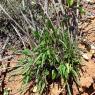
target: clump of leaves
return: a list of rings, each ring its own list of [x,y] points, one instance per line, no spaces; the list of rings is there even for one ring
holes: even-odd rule
[[[42,33],[38,31],[34,32],[34,38],[35,36],[38,42],[38,45],[31,50],[25,49],[21,53],[25,55],[25,58],[21,60],[20,61],[20,65],[22,65],[22,69],[23,81],[24,84],[28,84],[30,82],[34,80],[37,87],[37,91],[41,94],[46,90],[48,85],[58,79],[63,80],[62,82],[61,80],[61,85],[65,86],[67,90],[67,93],[69,93],[69,95],[72,95],[71,86],[74,81],[78,86],[79,84],[78,76],[79,66],[78,68],[80,61],[80,57],[78,51],[77,44],[70,35],[69,31],[65,30],[63,33],[60,29],[57,29],[54,27],[52,25],[49,20],[48,23],[45,25],[48,26],[44,28],[43,33]],[[49,23],[49,27],[47,24]],[[72,81],[72,84],[71,83]]]

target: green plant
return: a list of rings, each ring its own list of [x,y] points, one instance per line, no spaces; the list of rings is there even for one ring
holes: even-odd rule
[[[52,6],[53,12],[58,15],[55,18],[58,19],[54,21],[56,21],[56,25],[54,25],[52,18],[51,20],[52,15],[49,16],[48,11],[49,10],[44,10],[43,4],[40,3],[41,9],[42,9],[40,13],[36,13],[38,14],[35,16],[36,12],[34,11],[31,12],[30,9],[29,9],[27,14],[24,14],[24,13],[21,9],[20,12],[22,15],[21,21],[23,18],[24,22],[23,20],[20,24],[16,21],[0,6],[0,7],[5,13],[15,24],[14,26],[12,23],[12,26],[18,35],[22,42],[24,47],[25,47],[25,44],[21,36],[21,33],[19,32],[22,32],[28,37],[30,46],[31,46],[31,50],[25,48],[21,53],[24,54],[24,58],[20,60],[19,61],[18,67],[20,67],[15,70],[16,74],[17,72],[23,76],[23,81],[22,79],[25,88],[23,88],[24,93],[25,92],[31,88],[31,82],[34,81],[34,85],[38,86],[37,87],[37,91],[41,94],[45,93],[47,89],[48,85],[54,82],[58,79],[62,80],[61,81],[61,85],[66,88],[67,92],[68,95],[72,95],[72,85],[74,81],[78,87],[79,86],[79,82],[78,77],[79,73],[77,72],[79,71],[80,59],[79,53],[77,45],[77,38],[76,40],[77,32],[77,25],[76,10],[74,10],[74,5],[73,7],[74,1],[75,0],[67,0],[65,6],[62,5],[62,3],[60,4],[59,9],[62,9],[58,11],[57,12],[57,8],[54,4],[56,4],[54,1]],[[57,14],[61,11],[61,16],[60,16]],[[31,5],[32,7],[33,9],[35,5]],[[27,15],[32,19],[32,20],[29,19]],[[42,23],[41,27],[39,27],[41,23],[42,21]],[[51,8],[51,6],[48,7]],[[32,14],[35,13],[34,15]],[[36,22],[38,21],[39,23]]]
[[[35,31],[34,34],[34,38],[35,36],[37,40],[38,38],[38,45],[30,51],[31,50],[25,49],[21,53],[25,55],[25,58],[21,60],[20,61],[20,66],[21,64],[23,68],[22,69],[23,81],[26,85],[27,84],[33,80],[35,80],[35,83],[38,89],[36,90],[40,93],[38,94],[41,94],[46,90],[48,85],[51,83],[52,83],[59,78],[59,79],[64,81],[61,81],[61,84],[66,87],[67,91],[68,94],[69,92],[69,95],[72,95],[71,88],[70,88],[72,84],[70,84],[71,80],[73,84],[73,80],[77,85],[79,85],[78,76],[79,67],[78,67],[80,62],[80,58],[77,46],[77,44],[73,39],[73,37],[71,40],[70,34],[67,30],[62,33],[59,29],[57,29],[51,25],[49,20],[48,22],[46,25],[47,27],[43,30],[43,33],[39,32],[40,31]],[[50,26],[48,28],[47,24],[49,23]],[[51,29],[51,30],[49,29],[50,27]]]

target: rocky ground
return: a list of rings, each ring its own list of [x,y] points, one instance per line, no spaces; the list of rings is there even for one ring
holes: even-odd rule
[[[84,43],[79,43],[79,47],[82,51],[83,52],[82,55],[82,60],[81,62],[82,66],[82,70],[80,72],[81,77],[80,78],[80,86],[79,91],[80,89],[80,94],[78,92],[75,86],[73,88],[74,93],[73,95],[95,95],[95,58],[94,60],[95,56],[94,57],[95,49],[95,3],[94,5],[95,0],[91,0],[94,2],[92,3],[91,1],[88,5],[88,1],[90,0],[87,0],[87,2],[83,2],[84,4],[84,8],[86,12],[86,13],[83,18],[86,18],[84,20],[82,19],[81,23],[79,25],[81,26],[79,26],[81,34],[80,36],[84,37],[83,38],[82,40],[86,42],[86,44]],[[15,49],[14,51],[14,46],[10,47],[10,42],[9,41],[6,36],[6,35],[4,36],[0,35],[0,48],[4,48],[4,52],[0,51],[0,55],[2,52],[2,56],[0,56],[0,59],[1,59],[7,58],[4,61],[0,60],[0,63],[1,63],[3,67],[0,67],[0,75],[3,75],[1,76],[0,77],[0,89],[4,91],[4,93],[9,93],[10,91],[10,94],[8,95],[19,95],[21,94],[17,93],[19,88],[21,87],[21,76],[15,76],[13,77],[9,80],[8,80],[10,73],[5,73],[8,72],[7,69],[9,67],[11,71],[11,68],[15,67],[18,62],[18,58],[19,60],[22,56],[22,55],[14,53]],[[58,89],[58,85],[56,83],[53,88],[51,84],[50,94],[53,95],[62,95],[60,94],[62,90],[60,89]],[[88,51],[88,47],[90,46],[90,48]],[[10,48],[9,50],[7,49],[9,46]],[[61,94],[64,95],[65,95],[65,93]],[[9,94],[5,94],[3,95],[7,95]],[[9,45],[8,46],[8,47],[5,46]],[[29,95],[28,92],[27,95]],[[0,95],[2,95],[1,93]],[[5,81],[2,81],[3,80]],[[5,89],[2,89],[3,88]]]

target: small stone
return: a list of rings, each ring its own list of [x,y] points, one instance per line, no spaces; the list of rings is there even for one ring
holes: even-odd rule
[[[81,86],[79,89],[80,92],[83,92],[83,90]]]
[[[88,54],[83,53],[82,56],[84,59],[88,61],[89,59],[87,55]]]
[[[33,91],[35,94],[37,91],[37,86],[34,86]]]
[[[94,54],[95,52],[95,50],[91,50],[91,53]]]
[[[92,44],[90,45],[92,50],[95,50],[95,46]]]
[[[11,88],[7,88],[8,91],[11,91]]]

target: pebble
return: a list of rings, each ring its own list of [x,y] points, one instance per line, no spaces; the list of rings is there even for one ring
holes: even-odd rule
[[[92,44],[90,45],[92,50],[95,50],[95,46]]]
[[[35,94],[37,91],[37,86],[34,86],[33,91]]]
[[[87,62],[89,59],[89,58],[86,53],[83,53],[82,56]]]
[[[92,49],[90,50],[92,54],[95,53],[95,50]]]
[[[93,3],[94,3],[94,0],[83,0],[84,2]]]

